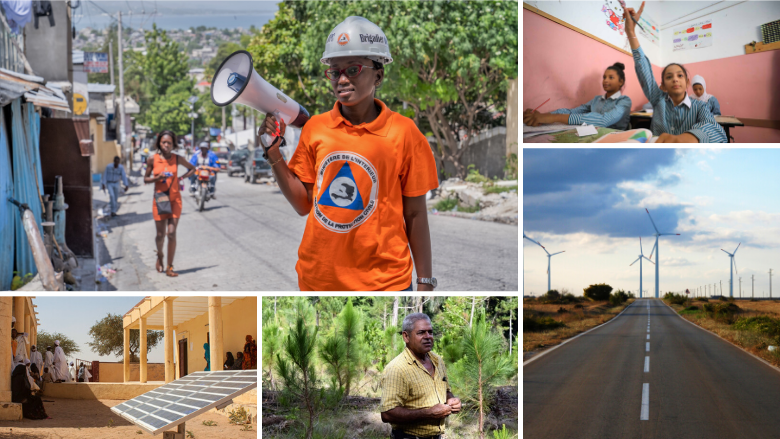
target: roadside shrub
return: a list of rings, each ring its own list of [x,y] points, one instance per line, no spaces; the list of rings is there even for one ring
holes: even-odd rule
[[[756,332],[770,337],[777,342],[780,343],[780,319],[766,316],[757,316],[759,317],[740,318],[736,320],[732,327],[737,330]]]
[[[717,321],[730,324],[734,323],[735,319],[734,314],[741,310],[736,304],[729,302],[723,303],[712,303],[714,304],[707,303],[703,305],[703,310],[707,316]]]
[[[601,284],[595,284],[591,285],[583,290],[583,295],[587,298],[594,301],[604,301],[609,300],[613,288],[609,285],[603,283]]]
[[[609,296],[610,305],[617,306],[627,301],[628,300],[628,296],[623,290],[619,290]]]
[[[545,300],[546,301],[551,302],[559,300],[561,298],[561,294],[556,290],[552,289],[554,290],[550,290],[543,296]]]
[[[708,298],[704,297],[699,297],[701,298],[697,298],[697,300],[704,302],[709,302]]]
[[[577,297],[570,293],[566,293],[562,298],[563,301],[565,301],[565,303],[578,303],[579,301],[579,299]]]
[[[698,310],[700,309],[696,306],[689,306],[683,310],[688,311],[693,311]]]
[[[561,314],[566,313],[569,311],[566,308],[562,307],[560,307],[557,311],[557,313]]]
[[[574,308],[578,308],[579,309],[583,308],[583,305],[579,303],[578,303],[574,305]]]
[[[550,317],[541,317],[532,311],[524,310],[523,317],[523,330],[529,332],[538,332],[555,329],[559,327],[565,326],[563,323],[555,320]]]
[[[687,297],[685,295],[668,292],[664,296],[664,300],[668,301],[672,304],[677,304],[682,305],[687,301]]]

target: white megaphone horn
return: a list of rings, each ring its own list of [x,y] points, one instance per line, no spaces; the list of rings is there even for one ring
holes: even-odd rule
[[[246,50],[239,50],[227,57],[222,63],[216,72],[212,80],[211,95],[212,102],[219,107],[223,107],[232,103],[238,103],[257,110],[263,113],[275,115],[277,119],[283,119],[286,124],[301,128],[308,120],[310,116],[307,110],[293,99],[286,95],[263,79],[254,69],[251,55]]]

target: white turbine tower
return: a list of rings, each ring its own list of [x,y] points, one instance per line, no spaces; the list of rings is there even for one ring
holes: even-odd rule
[[[736,270],[738,275],[737,267],[736,266],[735,255],[741,243],[739,243],[737,247],[732,254],[722,249],[720,249],[730,256],[730,297],[733,297],[733,275]]]
[[[538,242],[528,237],[523,232],[523,238],[528,240],[538,245],[547,253],[548,261],[548,267],[547,271],[548,277],[548,288],[547,292],[551,290],[551,268],[550,270],[551,262],[551,257],[566,251],[563,251],[551,254],[547,251],[545,247]]]
[[[655,264],[655,298],[659,298],[659,258],[658,254],[659,252],[658,241],[659,243],[658,237],[666,235],[674,235],[678,236],[681,234],[665,233],[660,233],[657,228],[649,213],[649,209],[645,209],[656,232],[654,236],[656,237],[655,244],[653,250],[650,257],[651,259],[654,251],[656,255]]]
[[[643,273],[642,264],[642,259],[645,259],[652,263],[654,263],[650,259],[643,255],[643,253],[641,241],[641,236],[640,239],[640,254],[637,260],[634,261],[630,266],[634,265],[638,260],[640,263],[640,279],[639,284],[640,298],[642,298],[642,277]]]

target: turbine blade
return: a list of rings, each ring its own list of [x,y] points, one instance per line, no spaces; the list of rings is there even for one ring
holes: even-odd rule
[[[737,254],[736,253],[741,244],[740,242],[738,245],[738,246],[733,253],[733,254]]]
[[[637,261],[641,260],[641,257],[639,257],[639,258],[630,264],[630,266],[634,265]]]
[[[549,255],[552,256],[565,252],[566,251],[562,251],[560,252],[555,253]]]
[[[733,265],[734,263],[735,272],[738,274],[737,266],[735,257],[732,257]]]
[[[646,207],[646,211],[654,228],[657,234],[658,233],[659,233],[657,228],[650,214],[649,215],[649,211]]]
[[[651,258],[655,251],[657,246],[657,241],[656,239],[656,243],[655,243],[651,252],[650,257]]]
[[[655,265],[655,264],[652,260],[647,258],[648,257],[643,257],[646,259],[651,263]]]
[[[732,256],[732,254],[722,249],[720,249],[729,255],[730,256]]]
[[[640,243],[640,255],[643,255],[643,251],[642,246],[641,237],[639,237]]]

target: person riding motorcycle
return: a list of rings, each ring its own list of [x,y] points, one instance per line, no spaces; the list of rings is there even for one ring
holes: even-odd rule
[[[216,172],[220,171],[217,155],[211,151],[209,143],[204,141],[199,144],[200,152],[192,156],[190,162],[193,166],[200,167],[206,167],[213,171],[209,180],[209,191],[212,199],[216,199],[215,194]],[[190,176],[190,196],[194,197],[197,189],[196,173]]]

